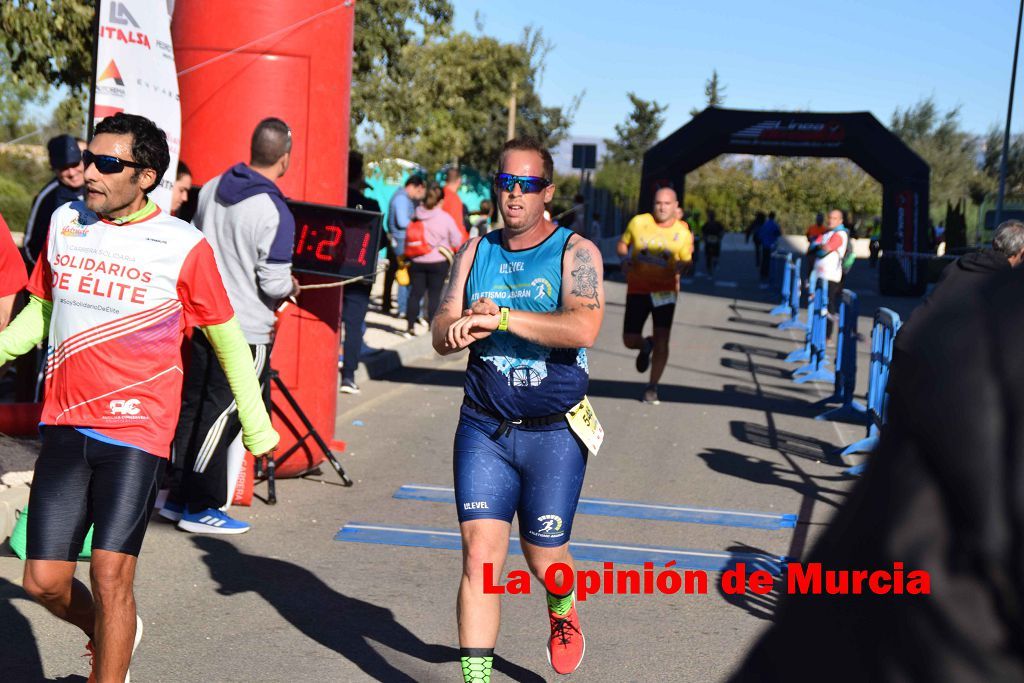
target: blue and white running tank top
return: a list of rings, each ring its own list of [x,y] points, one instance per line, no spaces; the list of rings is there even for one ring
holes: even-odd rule
[[[588,360],[583,348],[550,348],[533,343],[507,332],[495,331],[490,336],[471,345],[464,390],[469,398],[493,413],[507,419],[548,416],[567,411],[582,399],[588,387]],[[552,312],[561,306],[562,268],[565,248],[573,232],[565,228],[558,228],[546,240],[532,248],[515,251],[503,249],[500,230],[491,232],[480,239],[466,285],[467,306],[481,297],[489,298],[499,305],[513,310]]]

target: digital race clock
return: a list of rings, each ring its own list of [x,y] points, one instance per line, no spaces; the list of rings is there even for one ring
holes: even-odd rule
[[[382,213],[297,201],[286,201],[295,219],[295,237],[292,266],[293,271],[339,278],[371,276],[375,273],[382,234]]]

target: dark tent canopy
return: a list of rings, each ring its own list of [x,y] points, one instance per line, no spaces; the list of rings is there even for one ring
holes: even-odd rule
[[[853,161],[882,185],[882,245],[884,255],[880,270],[880,289],[883,294],[916,295],[923,293],[926,284],[923,259],[918,256],[928,245],[929,167],[918,155],[869,113],[811,113],[733,110],[710,107],[645,152],[640,195],[641,210],[649,210],[656,189],[665,186],[676,188],[682,201],[686,174],[722,154],[751,154],[783,156],[844,157]]]

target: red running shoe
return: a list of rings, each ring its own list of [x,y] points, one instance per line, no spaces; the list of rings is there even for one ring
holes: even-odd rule
[[[566,615],[560,616],[549,610],[550,629],[550,635],[547,648],[549,662],[558,674],[569,674],[575,671],[582,661],[585,651],[585,639],[581,631],[575,601],[572,607]]]

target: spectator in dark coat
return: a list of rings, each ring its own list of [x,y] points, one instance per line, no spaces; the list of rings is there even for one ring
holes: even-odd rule
[[[363,346],[366,313],[368,309],[373,278],[372,277],[344,285],[341,317],[343,325],[343,364],[341,377],[340,392],[348,394],[360,394],[360,389],[355,380],[355,376]],[[349,208],[353,208],[380,213],[381,207],[377,201],[364,195],[363,190],[369,186],[365,180],[363,168],[363,158],[360,153],[352,151],[349,155],[347,204]]]
[[[902,356],[921,344],[928,343],[928,338],[921,334],[921,329],[927,329],[923,321],[936,316],[941,318],[949,307],[964,306],[998,273],[1020,265],[1024,259],[1024,221],[1008,220],[999,225],[994,235],[992,248],[964,255],[944,269],[937,285],[928,298],[916,309],[903,326],[896,338],[893,367],[895,375]],[[899,385],[899,377],[891,377],[889,382],[890,392]]]
[[[55,209],[71,201],[82,201],[84,197],[84,166],[82,162],[82,150],[76,138],[70,135],[64,134],[52,138],[47,145],[49,162],[55,176],[40,191],[33,200],[23,240],[22,251],[28,269],[33,268],[37,259],[45,244],[50,220]]]
[[[983,683],[1024,680],[1024,454],[1024,289],[1024,269],[1002,268],[952,294],[931,302],[932,311],[913,320],[915,337],[928,342],[912,344],[900,360],[901,387],[892,397],[878,449],[871,455],[868,468],[807,558],[829,569],[892,569],[901,562],[905,571],[924,570],[930,574],[929,595],[787,595],[781,600],[774,624],[758,642],[731,681],[735,683],[815,680],[873,682]]]

